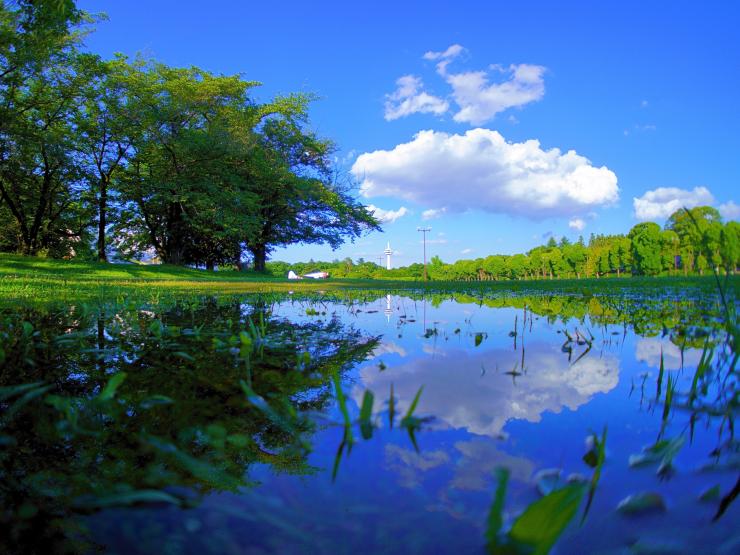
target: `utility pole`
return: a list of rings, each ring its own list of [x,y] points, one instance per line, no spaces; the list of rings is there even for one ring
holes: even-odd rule
[[[426,248],[426,233],[431,231],[431,227],[426,228],[418,227],[417,231],[423,233],[423,237],[424,267],[424,281],[427,282],[427,271]]]

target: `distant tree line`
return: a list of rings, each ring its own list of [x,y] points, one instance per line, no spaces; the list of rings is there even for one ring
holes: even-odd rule
[[[124,258],[154,256],[165,263],[211,267],[251,260],[255,269],[263,270],[269,253],[276,247],[297,243],[325,243],[335,247],[379,226],[370,212],[353,198],[349,184],[338,179],[330,163],[334,145],[309,129],[307,114],[312,95],[290,94],[261,104],[251,94],[258,83],[235,76],[216,75],[198,68],[173,68],[157,62],[118,56],[110,61],[80,50],[80,41],[92,20],[70,0],[0,2],[0,251],[59,257],[75,255],[107,261],[112,251]]]
[[[713,268],[722,273],[735,273],[740,263],[740,224],[735,221],[723,222],[717,210],[707,206],[693,208],[678,210],[668,219],[663,229],[656,223],[648,222],[636,224],[627,235],[592,235],[587,243],[581,238],[572,244],[565,236],[559,241],[551,237],[546,245],[536,247],[526,253],[510,255],[493,255],[482,258],[445,263],[437,256],[433,256],[427,270],[432,280],[517,280],[521,279],[596,278],[609,276],[638,275],[648,276],[702,274]],[[278,276],[292,270],[299,274],[316,269],[327,270],[333,277],[421,279],[423,275],[423,264],[418,263],[388,271],[379,265],[361,259],[355,262],[348,258],[342,261],[290,264],[272,261],[267,267]]]

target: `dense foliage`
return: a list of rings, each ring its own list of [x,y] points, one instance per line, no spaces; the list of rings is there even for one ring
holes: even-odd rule
[[[504,280],[600,277],[625,274],[649,276],[684,274],[702,274],[711,269],[730,274],[734,273],[740,262],[740,224],[734,220],[723,224],[716,209],[704,206],[690,209],[680,209],[670,217],[663,231],[656,223],[648,222],[635,225],[627,235],[592,235],[587,244],[582,238],[571,244],[565,236],[558,242],[552,237],[546,245],[537,247],[525,254],[497,255],[445,264],[438,256],[433,256],[427,270],[432,280]],[[406,279],[422,279],[424,266],[419,263],[391,270],[361,259],[355,262],[348,258],[341,261],[290,264],[272,261],[267,267],[276,275],[285,275],[290,269],[300,275],[317,269],[328,271],[332,277]]]
[[[261,104],[251,94],[258,84],[235,76],[216,75],[198,68],[173,68],[152,61],[130,60],[122,56],[107,61],[79,49],[79,40],[88,18],[69,1],[0,2],[0,251],[59,257],[77,256],[107,260],[112,251],[124,258],[152,257],[171,264],[213,267],[217,264],[240,265],[243,258],[251,258],[255,269],[262,270],[271,249],[293,243],[327,243],[334,247],[379,226],[370,212],[353,198],[350,186],[338,180],[330,164],[333,144],[309,130],[307,114],[312,95],[292,94]]]

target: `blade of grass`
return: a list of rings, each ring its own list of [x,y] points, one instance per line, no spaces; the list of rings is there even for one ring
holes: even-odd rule
[[[497,486],[493,502],[490,507],[485,534],[487,550],[491,553],[495,553],[498,546],[498,536],[503,525],[503,513],[505,498],[509,476],[509,470],[502,467],[496,469]]]
[[[366,390],[363,397],[360,413],[360,428],[363,439],[367,440],[371,438],[373,433],[373,427],[371,419],[374,400],[374,396],[372,392],[368,390]]]

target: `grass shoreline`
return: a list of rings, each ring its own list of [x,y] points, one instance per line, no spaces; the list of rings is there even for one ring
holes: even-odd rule
[[[394,291],[459,291],[493,293],[515,292],[628,295],[633,292],[644,294],[663,294],[687,288],[711,289],[715,287],[715,279],[712,275],[700,276],[617,277],[599,278],[505,281],[434,281],[363,279],[292,280],[249,272],[227,271],[218,272],[164,265],[159,266],[56,260],[16,255],[0,254],[0,299],[7,301],[20,300],[48,301],[56,300],[109,298],[113,296],[146,296],[166,294],[227,294],[307,291],[363,290]],[[736,275],[726,278],[727,290],[733,295],[740,281],[740,277]]]

